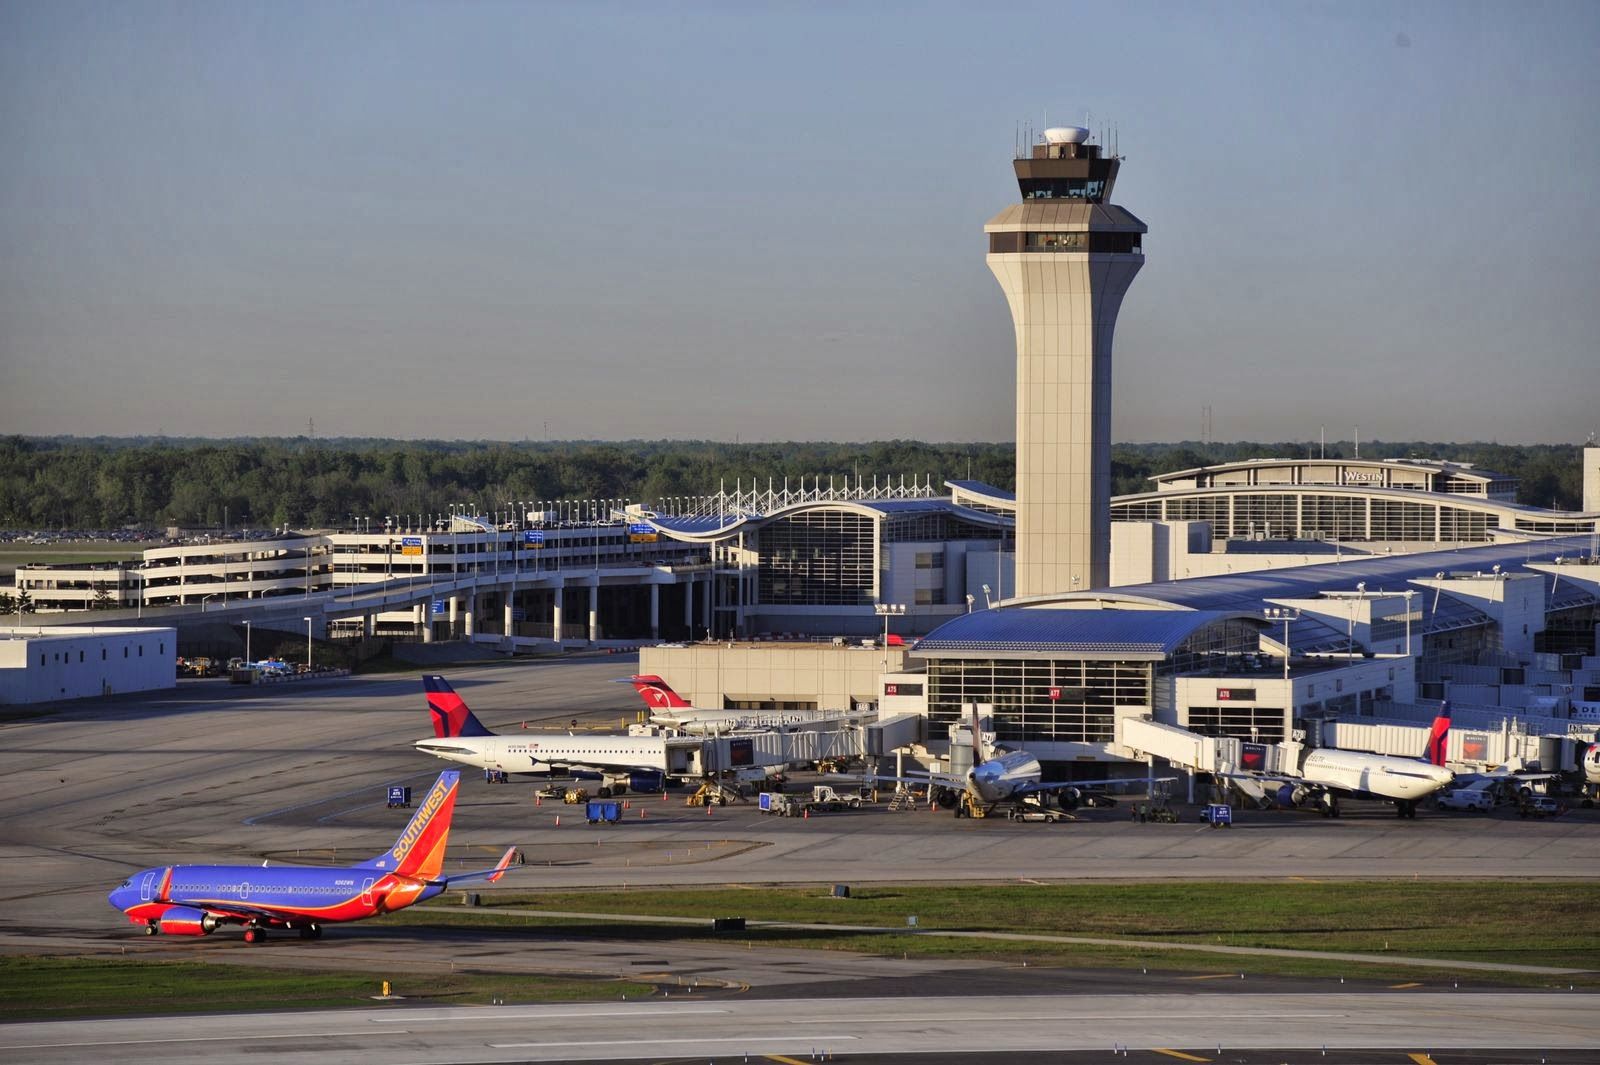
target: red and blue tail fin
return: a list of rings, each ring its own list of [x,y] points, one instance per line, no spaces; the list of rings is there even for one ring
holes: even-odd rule
[[[432,718],[435,737],[440,738],[463,736],[468,737],[494,735],[472,713],[464,701],[440,675],[425,675],[423,679],[427,702]]]
[[[691,704],[678,695],[661,677],[653,675],[634,675],[629,679],[649,709],[691,708]]]
[[[442,870],[448,835],[459,786],[459,771],[449,770],[442,773],[427,794],[416,813],[390,850],[364,863],[364,867],[380,869],[421,880],[437,880]]]
[[[1448,749],[1448,735],[1451,724],[1451,709],[1447,699],[1442,703],[1438,716],[1434,719],[1427,742],[1425,758],[1431,765],[1445,766]]]

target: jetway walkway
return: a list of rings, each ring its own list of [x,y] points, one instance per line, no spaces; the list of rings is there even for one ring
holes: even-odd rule
[[[1116,742],[1140,754],[1163,759],[1173,766],[1200,773],[1224,776],[1248,771],[1288,776],[1297,774],[1296,745],[1248,743],[1235,738],[1206,736],[1180,727],[1140,717],[1119,717],[1116,722]],[[1236,790],[1260,806],[1269,803],[1270,784],[1237,774],[1228,780]]]

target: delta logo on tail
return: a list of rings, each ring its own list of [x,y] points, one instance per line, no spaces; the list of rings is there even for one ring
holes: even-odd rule
[[[653,675],[635,675],[629,678],[638,693],[651,709],[690,708],[691,704],[678,695],[661,677]]]
[[[489,736],[493,734],[472,713],[461,696],[457,694],[445,679],[438,675],[425,675],[423,679],[426,697],[436,738]]]
[[[1442,703],[1438,716],[1434,719],[1427,742],[1425,760],[1434,766],[1445,766],[1448,749],[1448,736],[1451,724],[1451,709],[1448,700]]]
[[[354,867],[199,865],[154,867],[135,873],[109,894],[108,901],[149,935],[205,936],[228,924],[243,925],[245,943],[261,943],[271,928],[295,930],[303,939],[319,939],[324,925],[359,920],[402,909],[440,894],[453,885],[473,881],[497,882],[519,856],[516,848],[509,848],[493,868],[447,876],[442,871],[451,819],[459,787],[459,771],[442,772],[402,834],[387,851]]]

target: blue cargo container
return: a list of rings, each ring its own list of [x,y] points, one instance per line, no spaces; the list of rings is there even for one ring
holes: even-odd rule
[[[609,823],[615,823],[621,819],[621,803],[613,801],[591,801],[586,804],[586,812],[588,823],[593,824],[602,822]]]

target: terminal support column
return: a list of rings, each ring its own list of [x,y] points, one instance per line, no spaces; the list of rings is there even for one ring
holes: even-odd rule
[[[694,612],[695,579],[692,574],[684,588],[684,624],[689,634],[689,639],[693,640],[694,622],[693,618]]]
[[[598,598],[599,584],[596,578],[589,586],[589,615],[588,638],[590,645],[598,643],[600,630],[598,612]]]
[[[425,644],[433,642],[434,632],[431,611],[431,600],[425,600],[416,605],[417,619],[422,635],[422,639]]]
[[[464,634],[466,638],[471,639],[475,630],[475,617],[477,609],[477,594],[475,589],[466,596],[466,608],[464,616]]]
[[[650,637],[655,640],[660,638],[660,621],[659,617],[660,599],[660,585],[653,583],[649,585],[650,595],[649,609]]]
[[[559,583],[554,587],[553,594],[552,633],[555,642],[560,645],[562,638],[562,628],[564,589],[564,585]]]

